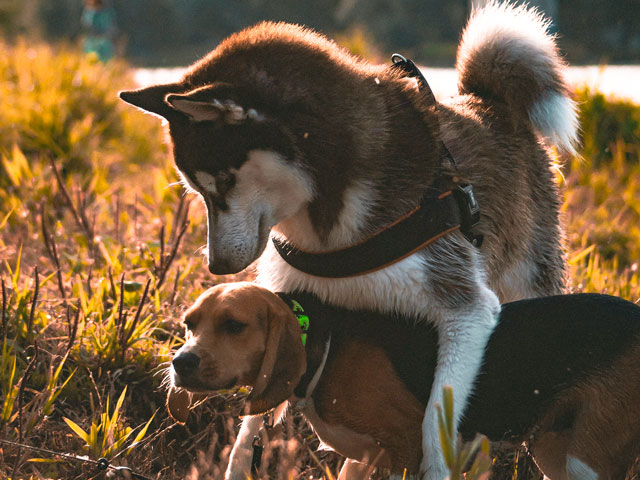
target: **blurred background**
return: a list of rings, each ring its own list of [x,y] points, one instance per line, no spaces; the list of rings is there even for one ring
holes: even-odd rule
[[[26,35],[48,41],[78,41],[90,28],[86,10],[97,3],[112,9],[108,35],[113,38],[115,52],[139,66],[179,66],[188,65],[211,49],[228,34],[264,19],[289,21],[304,24],[341,40],[358,53],[368,57],[374,57],[400,51],[424,64],[432,66],[453,66],[457,41],[472,5],[482,5],[485,0],[317,0],[310,2],[295,0],[107,0],[103,2],[76,0],[0,0],[0,28],[6,36]],[[559,34],[559,45],[571,64],[640,63],[640,2],[636,0],[620,0],[613,2],[598,0],[540,0],[528,2],[544,11],[553,21],[553,30]]]

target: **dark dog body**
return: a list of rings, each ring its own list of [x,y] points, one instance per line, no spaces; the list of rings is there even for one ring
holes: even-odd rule
[[[481,371],[459,430],[468,441],[479,431],[495,442],[527,443],[543,471],[552,479],[567,478],[566,468],[570,457],[578,458],[596,472],[600,479],[621,479],[640,452],[640,307],[614,297],[584,294],[552,297],[514,302],[503,306],[499,322],[489,342]],[[437,334],[431,329],[406,324],[393,333],[398,324],[383,316],[334,310],[321,306],[314,313],[313,302],[299,299],[311,319],[318,318],[320,323],[339,317],[331,332],[331,346],[322,377],[312,396],[315,412],[326,424],[341,425],[374,438],[389,455],[397,473],[407,466],[410,472],[417,472],[421,455],[420,424],[430,392],[421,379],[432,378],[437,356]],[[369,459],[376,458],[378,451],[367,451]],[[388,378],[384,375],[392,370],[398,378]],[[321,333],[310,331],[309,338]]]
[[[496,443],[527,444],[544,473],[553,480],[621,479],[640,451],[640,307],[621,299],[603,295],[578,294],[520,301],[504,305],[499,322],[489,342],[481,371],[459,428],[468,439],[480,431]],[[216,356],[217,345],[235,343],[244,350],[257,348],[255,323],[266,297],[272,306],[267,318],[269,323],[285,322],[287,329],[265,341],[264,357],[272,356],[267,370],[263,359],[245,369],[258,380],[243,380],[250,385],[266,384],[255,388],[251,396],[251,414],[273,408],[285,398],[302,410],[323,442],[349,458],[385,466],[400,475],[405,467],[411,473],[418,473],[422,454],[421,426],[430,391],[424,380],[433,379],[437,361],[438,337],[433,327],[409,324],[405,318],[339,309],[324,305],[311,295],[291,294],[311,321],[304,351],[301,347],[297,318],[275,295],[253,286],[236,286],[221,293],[218,287],[201,296],[206,299],[188,311],[187,319],[199,318],[190,328],[194,338],[176,354],[176,366],[181,355]],[[175,384],[188,388],[194,384],[205,390],[228,381],[227,362],[212,361],[203,372],[175,369]],[[246,323],[246,330],[230,339],[216,326],[233,310],[237,323]],[[217,370],[217,377],[204,373]]]

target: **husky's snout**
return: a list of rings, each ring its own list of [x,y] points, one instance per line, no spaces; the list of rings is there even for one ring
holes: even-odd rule
[[[259,257],[263,250],[269,235],[269,229],[263,232],[260,226],[262,222],[253,218],[253,211],[232,211],[227,214],[217,215],[215,219],[209,214],[209,229],[207,254],[208,266],[210,272],[217,275],[224,275],[237,273],[243,270]]]

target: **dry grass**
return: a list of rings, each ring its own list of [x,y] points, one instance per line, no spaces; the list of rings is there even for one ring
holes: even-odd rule
[[[0,438],[93,458],[105,456],[116,465],[129,465],[150,478],[220,478],[237,428],[241,400],[216,398],[197,408],[185,426],[176,426],[167,416],[161,384],[170,354],[181,342],[180,314],[202,291],[217,282],[238,280],[244,276],[221,278],[209,275],[198,252],[205,235],[204,208],[182,195],[157,121],[118,104],[115,91],[130,84],[126,65],[115,63],[106,67],[70,50],[22,44],[0,46],[7,55],[0,56],[0,201],[0,276],[2,283],[0,386]],[[637,263],[640,253],[640,161],[637,121],[639,108],[610,104],[591,92],[581,93],[585,121],[585,159],[567,159],[565,212],[573,289],[616,294],[637,302],[640,298]],[[283,478],[332,478],[342,461],[333,454],[317,451],[318,443],[298,418],[289,418],[284,435],[266,450],[264,472]],[[0,478],[102,478],[94,466],[0,444]],[[611,138],[596,138],[603,118],[611,125]]]

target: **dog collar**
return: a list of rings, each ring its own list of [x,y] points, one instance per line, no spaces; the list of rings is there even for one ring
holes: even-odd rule
[[[457,184],[453,188],[443,191],[432,186],[428,188],[418,207],[362,242],[349,247],[328,252],[314,253],[303,251],[285,240],[275,237],[271,240],[283,260],[296,269],[315,276],[330,278],[342,278],[360,275],[376,271],[403,259],[453,231],[461,230],[474,245],[480,247],[481,237],[473,234],[472,229],[479,217],[479,208],[470,186]]]
[[[306,352],[307,368],[294,390],[296,397],[303,399],[308,397],[315,387],[324,367],[328,354],[331,341],[332,321],[330,310],[314,295],[301,292],[287,293],[277,292],[278,296],[286,303],[296,317],[301,329],[301,339]]]
[[[428,187],[419,205],[413,210],[365,240],[352,246],[328,252],[314,253],[303,251],[284,239],[273,237],[272,241],[277,251],[283,260],[296,269],[311,275],[328,278],[340,278],[356,276],[376,271],[399,261],[414,253],[453,231],[460,230],[474,246],[481,247],[483,237],[474,231],[480,219],[480,210],[471,185],[458,183],[439,174],[433,184]],[[427,81],[415,64],[401,55],[393,54],[391,69],[399,70],[405,75],[416,79],[419,87],[430,103],[437,105],[434,95]],[[445,162],[455,167],[455,161],[446,145],[442,142]],[[448,183],[451,188],[443,188]]]
[[[304,312],[302,305],[297,301],[289,297],[290,306],[292,310],[298,321],[301,328],[301,339],[303,346],[306,346],[308,332],[310,325],[310,320],[308,316]]]
[[[289,294],[277,292],[277,294],[289,307],[297,319],[301,329],[301,339],[302,343],[306,348],[309,329],[311,324],[310,317],[304,309],[301,303]]]

